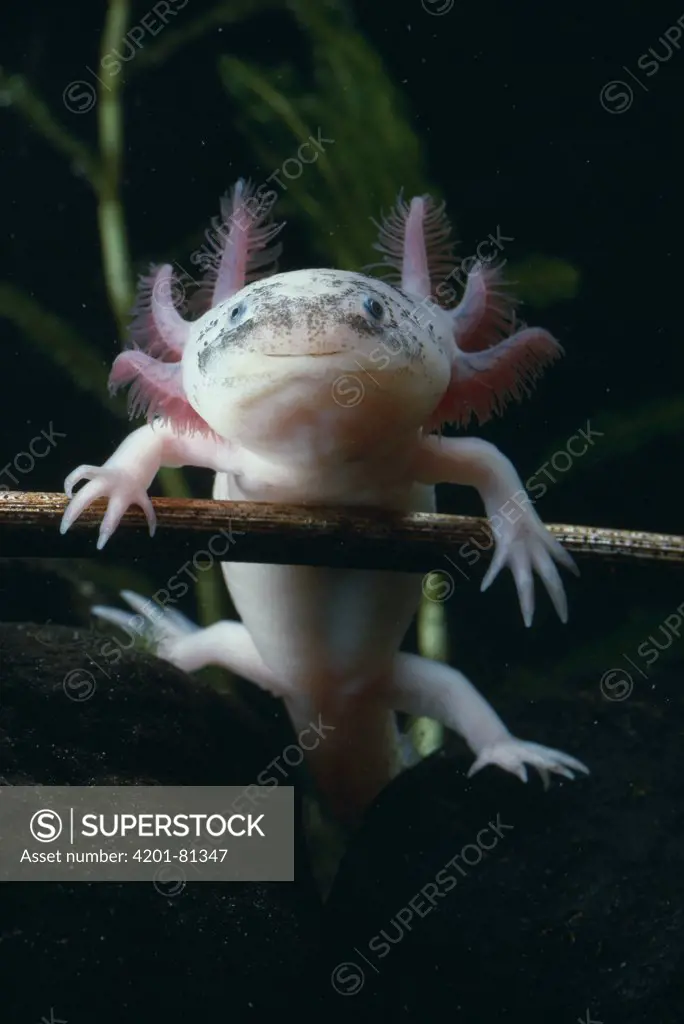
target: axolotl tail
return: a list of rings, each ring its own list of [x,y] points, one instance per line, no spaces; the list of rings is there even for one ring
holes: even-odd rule
[[[329,699],[330,687],[315,687],[312,697],[287,699],[285,703],[296,733],[302,734],[312,721],[319,721],[321,739],[307,755],[309,768],[318,791],[330,811],[339,822],[352,826],[359,821],[363,813],[385,787],[407,765],[394,714],[386,702],[380,699],[374,687],[364,688],[357,693],[335,700]],[[316,699],[316,694],[322,694],[322,699]]]

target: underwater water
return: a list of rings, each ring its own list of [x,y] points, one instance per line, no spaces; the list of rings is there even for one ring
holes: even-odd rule
[[[682,432],[679,252],[681,156],[674,137],[684,58],[684,13],[611,2],[587,11],[539,3],[460,5],[453,0],[177,0],[58,5],[41,0],[0,13],[0,113],[3,192],[0,502],[0,780],[4,787],[239,787],[273,779],[293,793],[292,880],[232,880],[149,866],[149,880],[15,879],[6,873],[19,826],[0,790],[0,1022],[262,1021],[282,1012],[310,1019],[613,1024],[679,1024],[684,1016],[682,880],[684,861],[684,564],[655,554],[608,557],[597,542],[577,556],[578,578],[560,568],[570,613],[563,625],[539,579],[533,625],[526,630],[509,568],[480,593],[490,554],[473,543],[437,552],[417,578],[423,598],[402,650],[445,661],[470,679],[515,736],[565,752],[590,769],[572,780],[553,774],[548,791],[532,767],[527,784],[494,764],[468,777],[475,756],[455,730],[400,716],[414,763],[365,804],[353,824],[341,823],[321,795],[301,727],[277,698],[225,667],[211,665],[191,674],[92,613],[93,607],[125,608],[120,591],[167,595],[167,606],[203,627],[238,618],[217,561],[241,536],[199,559],[200,514],[175,535],[166,520],[154,538],[124,526],[97,552],[95,528],[59,535],[59,516],[4,515],[15,491],[63,495],[65,477],[80,465],[101,466],[142,419],[129,424],[125,392],[108,394],[107,375],[127,340],[138,278],[167,263],[176,277],[165,312],[187,293],[189,321],[202,313],[195,285],[229,237],[218,199],[245,178],[284,222],[277,270],[358,272],[377,259],[378,228],[397,200],[428,194],[445,206],[457,242],[452,309],[463,297],[473,256],[492,253],[520,303],[516,328],[544,327],[565,349],[524,399],[489,420],[445,427],[447,438],[481,437],[509,457],[543,523],[682,535]],[[368,428],[354,457],[393,432],[379,398],[388,364],[371,356],[374,374],[345,369],[336,402]],[[330,542],[330,563],[349,571],[334,621],[366,624],[371,655],[392,613],[367,626],[363,568]],[[339,725],[340,772],[362,788],[382,750],[372,730],[352,720]],[[212,472],[194,465],[162,469],[148,489],[153,498],[210,498]],[[315,616],[327,609],[325,585],[305,624],[294,614],[284,650],[327,650]],[[437,486],[440,513],[483,515],[476,487]],[[299,607],[288,579],[255,595],[265,622]],[[194,416],[183,388],[150,372],[142,396]],[[286,520],[261,541],[282,562],[304,540]],[[313,308],[305,290],[274,313],[294,336]],[[325,298],[307,329],[327,339],[333,304]],[[144,349],[158,328],[146,306],[134,328]],[[392,548],[393,569],[409,559],[409,543]],[[273,398],[276,439],[290,426]],[[223,400],[205,414],[223,423],[231,404]],[[485,394],[498,394],[500,379],[485,377]],[[289,468],[275,491],[291,496]],[[186,339],[176,321],[165,336]],[[364,501],[352,483],[348,505]]]

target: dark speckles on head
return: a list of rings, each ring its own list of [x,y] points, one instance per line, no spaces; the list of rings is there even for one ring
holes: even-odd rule
[[[425,359],[426,332],[415,317],[416,301],[388,284],[358,273],[328,269],[313,269],[305,272],[294,271],[255,282],[233,303],[228,305],[199,328],[197,352],[198,368],[205,375],[214,372],[214,358],[228,350],[250,350],[258,353],[261,346],[260,334],[268,347],[293,351],[298,348],[303,352],[330,351],[338,327],[345,348],[355,348],[353,337],[358,337],[360,352],[369,346],[375,351],[381,348],[391,354],[400,355],[411,362]]]
[[[246,339],[257,330],[259,325],[259,320],[255,318],[245,321],[237,326],[222,330],[216,338],[204,340],[203,348],[198,355],[198,366],[201,373],[206,374],[211,373],[211,364],[215,356],[227,349],[246,347]],[[201,335],[199,340],[203,340]]]
[[[265,297],[260,297],[258,315],[260,320],[271,321],[277,323],[279,327],[286,331],[292,331],[295,326],[295,320],[293,314],[293,303],[289,297],[281,295],[272,295]]]
[[[383,325],[370,323],[364,316],[354,313],[347,313],[339,318],[338,322],[346,324],[357,334],[361,336],[373,336],[380,337],[384,335],[385,331]]]
[[[252,287],[252,294],[276,293],[290,287],[287,273],[265,278],[255,283]]]
[[[415,300],[411,298],[408,294],[399,288],[395,285],[391,285],[392,289],[403,299],[406,304],[411,305],[415,305]]]
[[[383,340],[383,346],[391,353],[395,354],[401,352],[403,345],[403,338],[395,333],[387,332]]]

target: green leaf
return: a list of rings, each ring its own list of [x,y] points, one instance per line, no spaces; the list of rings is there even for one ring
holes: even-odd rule
[[[574,298],[579,288],[580,276],[579,270],[565,260],[538,254],[533,254],[523,260],[507,265],[506,276],[513,285],[516,296],[524,302],[537,308],[544,308],[562,300]]]
[[[97,397],[101,402],[107,399],[108,364],[92,345],[83,339],[70,325],[53,313],[46,310],[26,292],[6,282],[0,282],[0,316],[10,320],[28,339],[35,347],[63,369],[78,388]],[[125,403],[120,401],[111,403],[112,412],[125,417]]]
[[[593,431],[592,443],[585,454],[575,461],[586,469],[593,469],[599,464],[611,460],[632,456],[658,441],[667,437],[679,440],[684,436],[684,398],[675,397],[665,401],[659,400],[641,407],[632,412],[605,413],[598,411],[576,426]],[[568,436],[557,438],[538,461],[539,467],[551,461],[555,453],[566,450]]]
[[[535,700],[551,696],[556,700],[576,701],[576,693],[570,684],[591,674],[595,676],[597,698],[602,696],[601,684],[611,669],[622,668],[628,677],[632,675],[637,693],[642,679],[637,670],[625,669],[625,656],[637,657],[637,648],[652,635],[656,635],[673,607],[661,603],[635,606],[630,611],[628,620],[615,627],[611,632],[591,639],[581,646],[574,646],[565,657],[556,658],[534,671],[523,668],[506,673],[504,687],[507,692],[514,693],[522,699]],[[665,665],[682,656],[677,652],[676,644],[660,653],[657,665]]]
[[[597,414],[594,421],[596,428],[602,431],[605,436],[596,445],[595,459],[599,461],[632,455],[658,440],[668,436],[681,440],[684,430],[684,398],[675,397],[668,400],[659,400],[636,409],[632,412],[604,413]]]

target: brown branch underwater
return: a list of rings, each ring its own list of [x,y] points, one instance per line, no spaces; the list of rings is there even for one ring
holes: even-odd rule
[[[462,568],[464,576],[468,564],[460,550],[463,544],[477,545],[486,557],[492,551],[492,535],[486,519],[427,513],[406,514],[377,510],[263,503],[153,498],[159,526],[154,539],[150,539],[143,514],[137,507],[128,511],[102,553],[94,548],[107,501],[100,499],[87,508],[65,536],[59,534],[59,523],[69,500],[62,493],[8,492],[0,495],[0,557],[149,558],[196,555],[230,561],[427,572]],[[575,556],[613,561],[633,561],[684,564],[684,536],[590,526],[547,524],[550,531]]]

